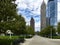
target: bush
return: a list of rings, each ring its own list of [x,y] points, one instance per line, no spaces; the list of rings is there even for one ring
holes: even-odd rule
[[[12,45],[10,44],[14,45],[18,45],[18,43],[24,43],[25,39],[24,41],[24,38],[31,38],[33,37],[29,35],[27,36],[12,36],[10,40],[9,36],[0,36],[0,45]]]
[[[11,45],[11,44],[13,40],[11,39],[0,39],[0,45]]]
[[[30,34],[26,35],[20,35],[20,38],[32,38],[34,36],[32,35],[28,35]]]
[[[33,36],[28,35],[24,38],[32,38]]]
[[[19,38],[19,36],[12,36],[10,40],[9,36],[0,36],[0,45],[11,45],[14,40]]]
[[[53,39],[60,39],[60,36],[53,36]]]

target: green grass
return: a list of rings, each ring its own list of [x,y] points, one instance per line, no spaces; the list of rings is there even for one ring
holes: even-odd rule
[[[53,36],[53,39],[60,39],[60,36]]]
[[[0,39],[10,39],[10,36],[0,36]],[[19,36],[11,36],[11,39],[15,39],[19,38]]]

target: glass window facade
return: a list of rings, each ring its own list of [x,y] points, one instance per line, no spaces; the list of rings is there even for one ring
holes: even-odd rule
[[[48,2],[47,9],[47,18],[49,18],[47,21],[48,24],[52,26],[55,26],[57,22],[57,0],[53,0],[53,1]]]

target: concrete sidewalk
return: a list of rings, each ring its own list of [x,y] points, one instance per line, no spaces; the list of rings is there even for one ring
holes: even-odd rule
[[[60,45],[60,39],[51,39],[42,37],[35,35],[33,38],[29,39],[25,39],[26,41],[25,42],[20,44],[21,45]]]
[[[25,39],[25,42],[24,43],[20,43],[20,45],[27,45],[31,42],[33,38],[29,38],[31,39]]]

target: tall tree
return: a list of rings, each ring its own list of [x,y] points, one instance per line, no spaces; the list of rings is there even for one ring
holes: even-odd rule
[[[51,36],[51,33],[53,37],[56,33],[56,31],[54,27],[53,26],[49,26],[45,28],[46,29],[41,30],[40,35],[43,36]]]
[[[6,30],[4,29],[8,28],[9,21],[11,21],[15,18],[17,17],[16,6],[17,6],[15,3],[11,3],[16,1],[14,0],[0,0],[0,30]],[[7,26],[7,27],[6,28],[6,26]]]
[[[19,14],[19,18],[15,23],[13,27],[13,32],[18,35],[23,34],[25,34],[26,27],[26,23],[24,18],[20,15]]]
[[[27,34],[29,34],[34,35],[35,33],[32,27],[30,26],[26,26],[26,30]]]
[[[60,34],[60,23],[59,21],[57,28],[58,33]]]
[[[0,21],[3,20],[4,21],[8,21],[6,20],[11,19],[16,16],[17,12],[16,14],[16,7],[17,5],[11,2],[14,0],[0,0],[0,17],[1,15]]]
[[[26,22],[25,24],[25,19],[20,15],[17,14],[16,7],[18,5],[15,4],[15,0],[0,0],[0,32],[6,32],[7,30],[11,30],[14,34],[21,35],[19,34],[24,34],[25,32],[26,24],[25,26]]]

